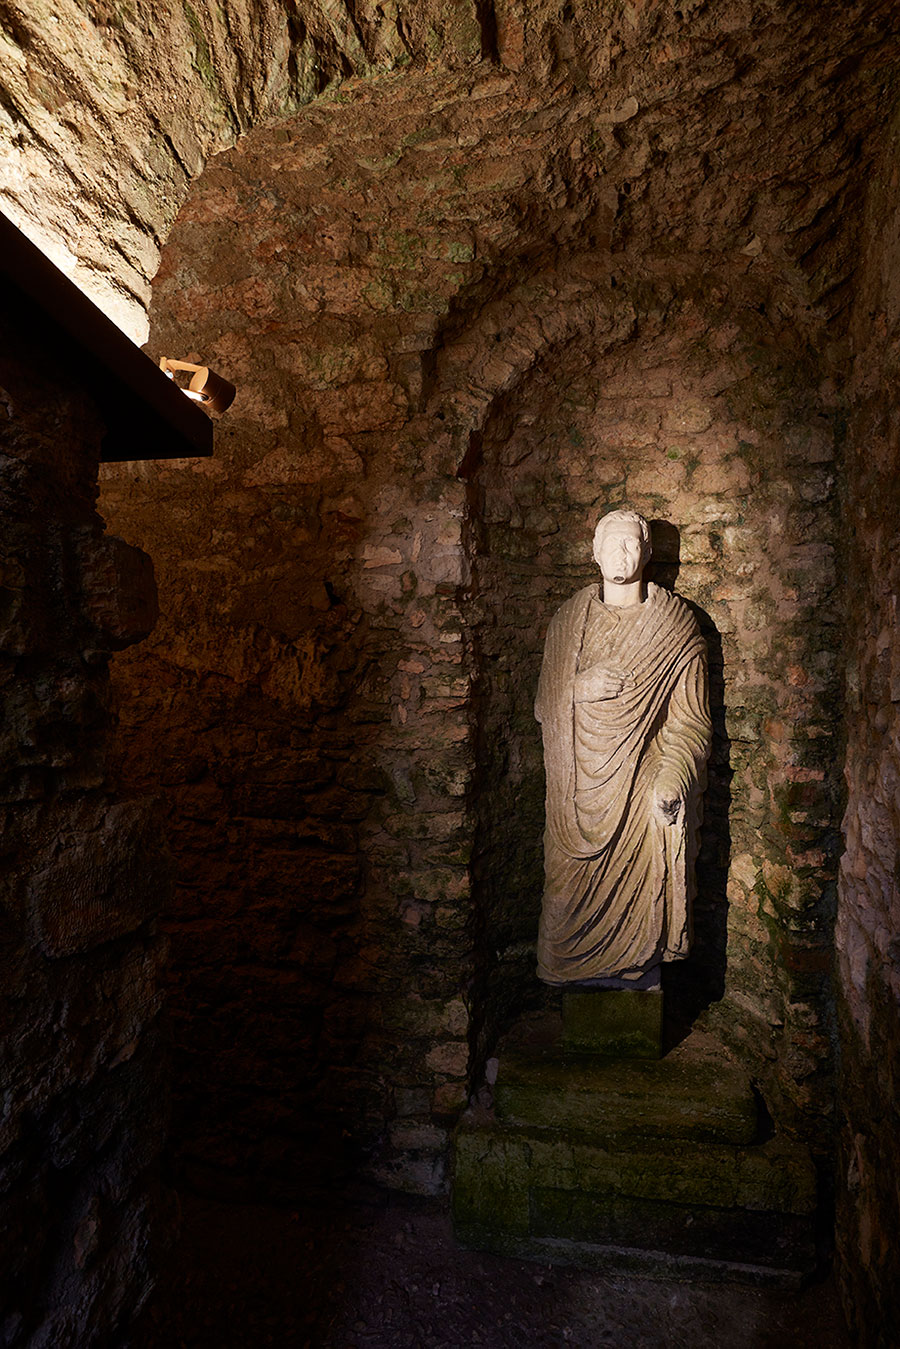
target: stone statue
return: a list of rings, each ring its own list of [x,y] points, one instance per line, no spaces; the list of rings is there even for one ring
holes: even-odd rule
[[[599,519],[592,548],[604,582],[585,587],[559,609],[548,629],[535,711],[542,728],[546,773],[545,886],[538,944],[538,976],[549,984],[647,987],[658,981],[659,963],[687,956],[690,942],[690,901],[711,732],[705,646],[691,611],[681,598],[641,579],[651,551],[648,523],[635,512],[618,510]]]

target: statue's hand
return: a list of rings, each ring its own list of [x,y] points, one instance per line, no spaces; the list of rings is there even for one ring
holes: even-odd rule
[[[665,823],[672,825],[677,823],[683,812],[685,801],[683,789],[676,783],[661,778],[654,786],[653,795],[654,807]]]
[[[616,698],[625,688],[634,688],[634,678],[628,673],[612,670],[599,666],[595,666],[577,675],[575,681],[575,703],[591,702]]]

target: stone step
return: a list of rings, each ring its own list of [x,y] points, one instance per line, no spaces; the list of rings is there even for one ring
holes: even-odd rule
[[[565,1052],[559,1016],[551,1013],[520,1022],[499,1050],[493,1109],[476,1108],[463,1118],[454,1137],[452,1204],[456,1234],[464,1244],[521,1257],[672,1276],[735,1278],[752,1282],[795,1283],[815,1271],[816,1172],[806,1148],[784,1136],[761,1138],[758,1101],[748,1079],[711,1036],[696,1032],[661,1060],[619,1060]]]
[[[724,1057],[709,1037],[696,1034],[659,1060],[614,1060],[565,1054],[547,1036],[510,1042],[500,1053],[494,1100],[498,1118],[515,1125],[564,1130],[599,1141],[657,1138],[671,1138],[714,1143],[753,1144],[758,1134],[758,1102],[746,1074]]]
[[[752,1146],[700,1143],[687,1147],[678,1140],[634,1140],[628,1149],[575,1139],[564,1132],[514,1126],[510,1122],[469,1117],[460,1124],[454,1140],[453,1225],[462,1244],[525,1258],[687,1277],[725,1276],[754,1282],[795,1283],[815,1270],[814,1222],[817,1177],[806,1150],[789,1140],[777,1138]]]

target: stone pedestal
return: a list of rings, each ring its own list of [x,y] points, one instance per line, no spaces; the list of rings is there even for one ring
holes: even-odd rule
[[[616,1058],[570,1051],[573,1035],[556,1019],[523,1024],[500,1048],[493,1109],[468,1112],[454,1139],[453,1217],[457,1237],[468,1246],[526,1258],[671,1277],[723,1277],[761,1283],[796,1283],[815,1270],[816,1176],[808,1151],[790,1139],[764,1137],[752,1084],[711,1037],[695,1034],[663,1058]],[[577,1044],[585,1046],[596,1008],[576,1003]],[[609,1021],[599,1016],[603,1036],[615,1017],[611,1004]]]
[[[567,1052],[596,1054],[601,1056],[630,1059],[660,1059],[662,1052],[662,1030],[663,998],[662,989],[658,987],[644,990],[600,989],[572,990],[564,993],[562,1003],[562,1049]]]

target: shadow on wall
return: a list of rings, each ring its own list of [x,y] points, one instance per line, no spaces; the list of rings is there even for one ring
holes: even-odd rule
[[[669,1049],[686,1037],[700,1013],[724,995],[727,954],[727,878],[731,844],[730,820],[732,771],[730,760],[731,743],[726,730],[723,650],[721,637],[711,616],[699,605],[688,600],[707,645],[710,707],[713,729],[712,747],[708,767],[708,783],[703,802],[703,825],[696,867],[696,891],[693,907],[693,933],[690,957],[663,966],[663,982],[666,998],[666,1042]],[[676,591],[681,562],[681,536],[677,525],[662,519],[651,520],[652,562],[646,577],[668,591]]]

